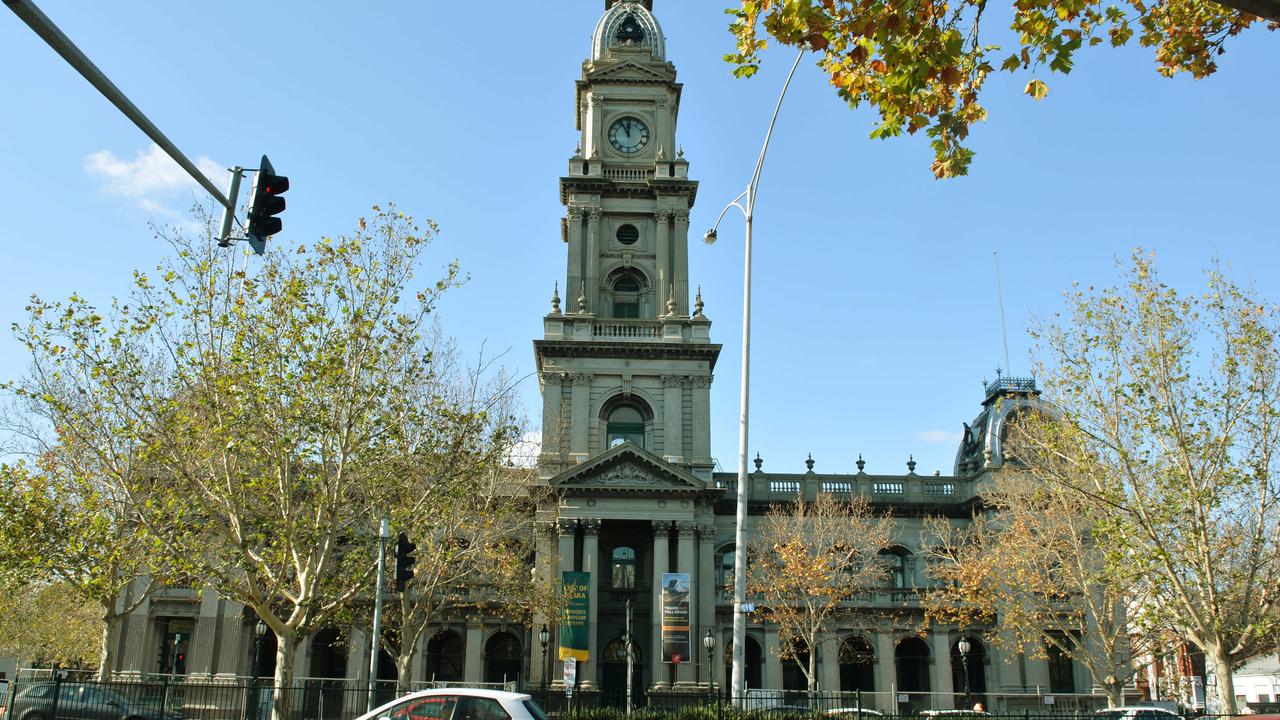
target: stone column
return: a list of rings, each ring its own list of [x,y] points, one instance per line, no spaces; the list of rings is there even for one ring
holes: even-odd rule
[[[662,644],[662,575],[668,571],[669,549],[669,522],[654,520],[652,524],[653,545],[652,584],[651,640],[650,645],[651,669],[652,681],[651,688],[657,690],[668,688],[668,675],[666,665],[663,661]]]
[[[660,317],[667,313],[665,301],[670,285],[673,281],[670,257],[669,225],[672,214],[668,211],[659,211],[655,214],[656,230],[656,261],[657,277],[653,278],[657,286],[655,314]]]
[[[689,306],[688,234],[689,212],[686,210],[674,212],[673,252],[673,270],[678,313],[685,316],[689,316]]]
[[[689,655],[677,668],[677,685],[684,687],[691,687],[697,684],[697,672],[701,650],[700,637],[698,636],[696,583],[690,587],[689,601],[690,605],[690,645],[688,649]],[[696,564],[696,525],[689,521],[677,522],[677,571],[684,573],[690,573],[691,584],[697,580]]]
[[[584,462],[589,455],[590,387],[593,377],[591,373],[578,372],[572,374],[571,411],[570,463]]]
[[[692,435],[688,449],[686,453],[690,462],[710,463],[710,388],[713,380],[712,376],[694,376],[689,378],[690,388],[692,395]]]
[[[898,706],[897,702],[895,640],[892,632],[878,632],[875,639],[875,678],[879,711],[887,713],[895,713]]]
[[[561,372],[544,372],[542,376],[543,422],[542,444],[540,454],[541,458],[551,460],[558,464],[566,460],[562,455],[562,445],[563,419],[561,414],[562,400],[562,380],[565,374]]]
[[[680,375],[663,375],[662,379],[664,386],[663,406],[662,411],[663,421],[663,447],[662,454],[666,456],[683,458],[684,454],[683,443],[683,421],[682,414],[684,377]]]
[[[584,272],[582,238],[584,211],[576,207],[569,207],[567,218],[567,284],[562,293],[567,301],[568,312],[577,312],[576,299],[581,291]]]
[[[598,589],[601,579],[601,570],[599,558],[598,540],[601,520],[593,518],[582,521],[583,537],[583,558],[582,565],[583,571],[590,573],[588,595],[588,637],[589,659],[586,663],[579,663],[580,684],[583,690],[595,690],[597,683],[597,669],[600,659],[600,650],[598,638],[599,626],[599,612]]]
[[[764,669],[763,676],[763,684],[765,688],[783,688],[782,677],[782,661],[773,649],[779,647],[779,634],[777,629],[766,627],[764,631],[765,639],[763,650]],[[789,659],[785,662],[795,662]]]
[[[720,678],[722,662],[718,662],[724,651],[721,634],[715,626],[716,594],[716,579],[714,563],[714,546],[716,538],[716,527],[712,524],[706,524],[698,527],[698,565],[696,579],[698,619],[694,639],[699,651],[699,662],[705,664],[707,660],[705,648],[701,645],[703,637],[709,628],[717,640],[712,661],[703,674],[703,682],[722,683]]]
[[[483,627],[476,623],[468,623],[466,630],[465,643],[464,678],[465,682],[483,682]]]
[[[588,311],[600,315],[603,309],[600,305],[600,279],[599,275],[600,253],[602,242],[600,235],[601,223],[601,210],[597,208],[591,208],[586,211],[588,219],[587,226],[587,254],[586,263],[587,267],[586,278]]]
[[[550,590],[557,577],[557,567],[555,556],[556,523],[539,521],[535,525],[535,566],[537,574],[535,582],[539,584],[541,590]],[[542,647],[535,642],[530,644],[529,655],[532,667],[537,669],[531,675],[532,681],[541,684],[544,680],[549,683],[551,679],[542,659]],[[539,613],[534,615],[532,629],[535,637],[544,624],[554,636],[556,619]],[[555,639],[550,637],[547,644],[549,653]]]
[[[930,666],[931,677],[930,688],[933,692],[943,695],[934,695],[933,709],[947,709],[955,707],[959,699],[948,694],[962,690],[954,687],[949,640],[949,634],[944,632],[935,632],[930,634],[929,641],[931,657]]]
[[[839,661],[840,637],[835,634],[821,634],[819,641],[819,660],[818,673],[820,690],[824,692],[833,692],[840,691]]]
[[[216,672],[215,659],[216,645],[222,634],[222,617],[221,610],[222,604],[217,594],[209,590],[201,592],[198,614],[193,627],[192,636],[187,643],[188,650],[187,671],[192,674],[212,674]]]

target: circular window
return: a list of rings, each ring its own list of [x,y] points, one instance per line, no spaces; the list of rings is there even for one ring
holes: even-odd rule
[[[618,228],[616,235],[617,241],[625,245],[630,245],[635,243],[639,237],[639,231],[634,225],[628,224],[624,224]]]

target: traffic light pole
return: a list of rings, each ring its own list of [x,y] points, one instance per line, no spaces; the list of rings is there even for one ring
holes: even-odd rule
[[[94,64],[31,0],[2,0],[6,5],[56,52],[60,55],[93,86],[163,150],[225,208],[230,208],[234,205],[136,106]]]
[[[368,692],[366,712],[371,712],[375,706],[375,690],[377,679],[384,589],[385,567],[385,555],[386,543],[390,536],[390,528],[389,519],[383,518],[380,523],[375,602],[370,657]]]

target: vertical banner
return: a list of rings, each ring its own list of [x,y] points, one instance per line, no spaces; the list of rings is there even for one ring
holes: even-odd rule
[[[664,662],[679,663],[690,661],[690,573],[663,573],[662,578],[662,649]]]
[[[562,576],[563,608],[560,626],[559,659],[563,660],[571,658],[578,661],[585,661],[589,660],[588,637],[590,572],[563,571]]]

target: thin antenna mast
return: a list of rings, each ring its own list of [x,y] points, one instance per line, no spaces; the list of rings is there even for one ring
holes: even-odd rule
[[[996,289],[1000,318],[1002,339],[1006,372],[1011,372],[1010,367],[1004,304],[1003,303],[1003,294],[1001,285],[998,252],[993,252],[993,256],[995,268],[995,277]]]

